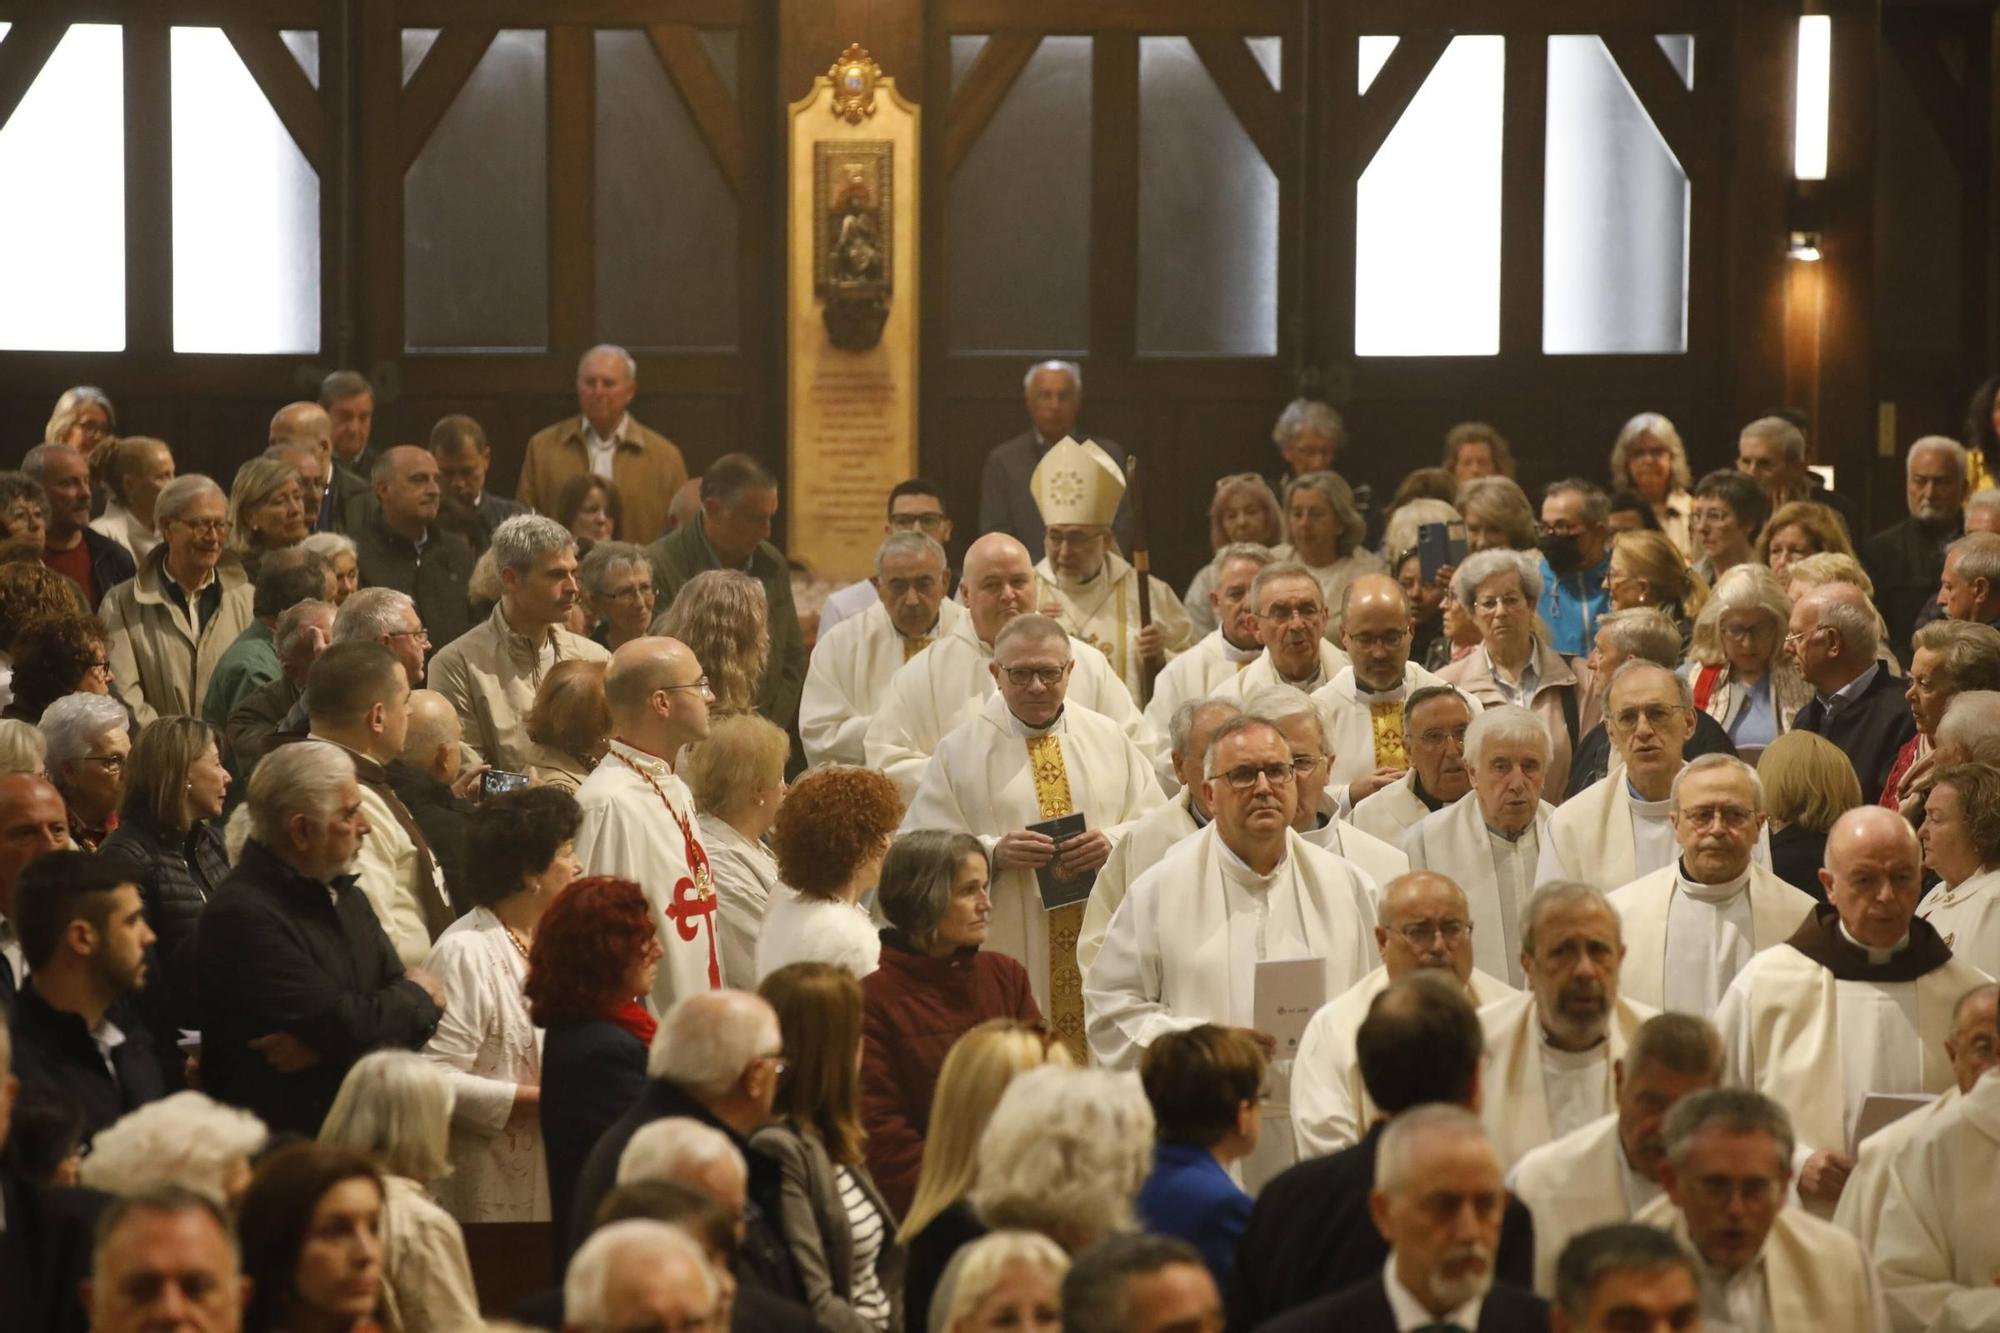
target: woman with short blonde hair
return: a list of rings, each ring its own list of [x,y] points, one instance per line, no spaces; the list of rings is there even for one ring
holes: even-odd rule
[[[1615,534],[1611,546],[1611,562],[1604,580],[1613,611],[1652,606],[1664,612],[1681,632],[1684,649],[1709,595],[1708,585],[1662,532],[1643,529]]]
[[[1284,539],[1283,517],[1278,500],[1266,479],[1254,473],[1239,473],[1218,479],[1209,507],[1210,550],[1213,556],[1232,544],[1249,543],[1270,549]],[[1213,558],[1198,571],[1188,586],[1183,602],[1198,637],[1219,628],[1210,599],[1218,573]]]
[[[1618,433],[1610,453],[1611,490],[1632,489],[1649,503],[1661,529],[1685,557],[1693,557],[1692,478],[1686,451],[1676,426],[1658,412],[1643,412],[1629,419]]]
[[[652,632],[681,640],[706,670],[714,696],[710,715],[755,711],[757,696],[766,669],[771,640],[766,594],[760,581],[738,570],[707,570],[697,574],[681,587],[672,604],[655,621]]]
[[[1788,567],[1806,556],[1831,553],[1854,557],[1855,553],[1843,516],[1829,506],[1805,500],[1787,502],[1777,510],[1762,528],[1755,547],[1757,561],[1766,565],[1782,580]]]
[[[604,687],[607,663],[570,657],[555,664],[544,677],[525,720],[526,733],[535,747],[530,756],[530,769],[537,780],[574,795],[607,750],[612,724]]]
[[[255,581],[263,556],[270,551],[297,544],[309,535],[309,522],[304,509],[303,489],[297,469],[290,463],[279,459],[257,458],[241,464],[232,483],[229,500],[229,551],[237,557],[249,578]]]
[[[1474,479],[1460,486],[1456,507],[1466,520],[1468,546],[1472,552],[1500,548],[1528,551],[1537,548],[1537,514],[1524,491],[1510,478],[1494,475]]]
[[[1772,870],[1781,878],[1823,902],[1826,895],[1817,875],[1824,862],[1826,836],[1840,815],[1863,804],[1861,788],[1851,761],[1840,748],[1814,732],[1789,731],[1768,745],[1755,763],[1769,821]]]
[[[679,769],[693,796],[718,900],[723,975],[727,984],[745,986],[756,979],[755,949],[774,893],[779,887],[778,863],[765,843],[787,794],[784,772],[790,756],[790,741],[783,730],[752,712],[715,719],[706,738],[689,749]]]

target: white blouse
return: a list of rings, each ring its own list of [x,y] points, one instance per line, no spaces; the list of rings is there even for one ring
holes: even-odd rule
[[[542,1032],[531,1022],[524,993],[527,964],[496,915],[482,906],[466,914],[440,935],[423,965],[444,987],[447,1001],[442,1019],[422,1054],[450,1069],[455,1093],[450,1151],[453,1173],[434,1186],[439,1203],[460,1222],[548,1221],[551,1211],[541,1133],[536,1120],[509,1125],[517,1084],[539,1084]]]
[[[807,899],[781,883],[774,891],[756,951],[756,977],[759,982],[775,970],[795,962],[822,962],[844,967],[858,978],[865,978],[879,967],[880,937],[866,910],[854,904],[824,899]]]
[[[779,883],[775,858],[763,845],[749,839],[716,815],[699,815],[700,838],[709,861],[719,907],[719,941],[725,985],[749,990],[760,976],[755,965],[757,944],[772,895]]]

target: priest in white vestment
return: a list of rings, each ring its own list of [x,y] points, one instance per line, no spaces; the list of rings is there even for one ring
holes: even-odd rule
[[[1524,979],[1518,928],[1520,915],[1534,887],[1539,846],[1553,811],[1541,798],[1550,750],[1548,733],[1540,717],[1515,705],[1488,706],[1468,727],[1464,744],[1473,789],[1467,796],[1421,820],[1405,834],[1401,845],[1413,869],[1431,869],[1453,880],[1466,893],[1473,927],[1475,965],[1519,988]]]
[[[690,994],[723,988],[717,920],[718,902],[692,796],[673,766],[681,750],[707,736],[712,695],[705,672],[688,647],[672,638],[644,637],[626,642],[613,652],[604,683],[614,731],[607,753],[576,793],[582,815],[573,850],[586,876],[612,876],[637,882],[644,891],[664,953],[651,996],[657,1013]]]
[[[1030,478],[1030,492],[1045,526],[1045,556],[1036,566],[1036,606],[1062,624],[1069,633],[1103,652],[1136,703],[1171,657],[1194,645],[1194,628],[1176,592],[1166,582],[1138,570],[1115,551],[1111,528],[1127,485],[1122,470],[1099,445],[1065,437],[1044,451]],[[1147,581],[1151,619],[1141,621],[1141,580]]]
[[[808,765],[834,763],[865,766],[865,737],[871,718],[897,670],[966,617],[963,607],[945,598],[949,576],[944,548],[923,533],[892,533],[878,548],[872,585],[879,595],[870,606],[822,631],[813,649],[801,697],[799,731]]]
[[[1881,807],[1862,807],[1843,814],[1828,835],[1821,878],[1829,901],[1814,910],[1787,941],[1754,957],[1729,986],[1715,1017],[1725,1039],[1730,1082],[1767,1093],[1788,1110],[1801,1148],[1800,1195],[1820,1215],[1830,1215],[1855,1161],[1853,1154],[1862,1109],[1872,1094],[1939,1094],[1953,1086],[1953,1072],[1943,1046],[1959,998],[1989,977],[1952,955],[1931,925],[1914,916],[1921,885],[1918,837],[1898,813]]]
[[[2000,1180],[2000,1074],[1988,1072],[1933,1118],[1890,1160],[1881,1214],[1875,1229],[1873,1251],[1896,1333],[1989,1333],[2000,1326],[2000,1228],[1994,1227],[1996,1182]],[[1988,1039],[2000,1039],[1990,1028]]]
[[[1404,733],[1411,764],[1405,775],[1352,806],[1351,823],[1385,841],[1400,845],[1404,834],[1425,817],[1460,799],[1470,791],[1470,776],[1464,761],[1466,733],[1478,706],[1453,686],[1421,686],[1409,692],[1404,702]]]
[[[1761,784],[1754,771],[1733,756],[1709,754],[1691,761],[1674,777],[1669,804],[1679,860],[1616,889],[1609,898],[1620,914],[1627,954],[1622,972],[1623,993],[1645,1004],[1682,1013],[1713,1015],[1730,983],[1755,954],[1787,940],[1814,908],[1815,900],[1754,861],[1753,853],[1765,824]],[[1556,813],[1555,823],[1579,803],[1573,800]]]
[[[1321,995],[1340,995],[1369,971],[1374,906],[1351,865],[1303,842],[1291,827],[1297,795],[1290,746],[1270,722],[1247,714],[1224,724],[1215,735],[1205,763],[1205,795],[1215,816],[1210,826],[1179,844],[1136,881],[1112,918],[1103,946],[1085,976],[1084,997],[1092,1056],[1109,1069],[1135,1069],[1144,1051],[1161,1033],[1211,1023],[1256,1030],[1259,964],[1282,960],[1317,960]],[[1262,1141],[1243,1167],[1246,1186],[1253,1190],[1293,1160],[1291,1129],[1286,1122],[1291,1052],[1275,1050],[1272,1033],[1259,1039],[1274,1056]]]
[[[1871,1254],[1877,1251],[1877,1235],[1894,1164],[1905,1146],[1926,1135],[1945,1110],[1958,1102],[1986,1072],[2000,1065],[2000,1013],[1996,1013],[1996,1000],[2000,1000],[2000,986],[1982,984],[1962,997],[1954,1013],[1952,1034],[1945,1042],[1956,1084],[1925,1107],[1912,1111],[1861,1141],[1856,1165],[1843,1190],[1832,1221],[1855,1236]]]
[[[1635,1221],[1666,1230],[1694,1255],[1705,1328],[1750,1333],[1880,1333],[1890,1327],[1880,1282],[1868,1255],[1849,1234],[1788,1202],[1795,1148],[1793,1130],[1782,1107],[1761,1094],[1734,1086],[1694,1093],[1677,1104],[1666,1118],[1667,1159],[1660,1172],[1667,1193],[1639,1211]]]
[[[1037,1005],[1080,1061],[1083,1051],[1084,1016],[1076,947],[1085,908],[1081,900],[1045,910],[1037,872],[1046,867],[1064,879],[1100,870],[1125,830],[1165,801],[1146,755],[1109,719],[1066,700],[1073,642],[1054,620],[1034,614],[1014,618],[996,638],[992,671],[998,687],[973,718],[957,727],[939,743],[902,825],[905,831],[925,828],[970,833],[981,838],[994,860],[987,948],[1012,956],[1028,970]],[[1031,826],[1080,812],[1085,831],[1058,845]]]
[[[1331,785],[1342,790],[1343,811],[1403,778],[1411,766],[1402,705],[1412,691],[1445,682],[1409,659],[1412,640],[1407,600],[1401,586],[1388,575],[1369,574],[1356,577],[1346,589],[1339,634],[1351,661],[1311,696],[1329,718],[1329,751],[1332,756]]]
[[[1326,748],[1327,729],[1324,715],[1306,693],[1288,685],[1265,685],[1244,700],[1245,711],[1273,722],[1291,747],[1296,775],[1297,806],[1292,827],[1307,841],[1352,863],[1373,899],[1378,897],[1382,885],[1408,871],[1408,857],[1399,849],[1330,815],[1327,810],[1327,779],[1330,756]]]
[[[1266,547],[1252,543],[1232,543],[1217,551],[1212,566],[1217,575],[1208,596],[1218,627],[1167,663],[1155,679],[1152,697],[1143,712],[1164,746],[1172,718],[1188,702],[1208,699],[1217,688],[1263,654],[1263,646],[1257,636],[1257,623],[1249,593],[1257,573],[1275,559]],[[1174,777],[1171,758],[1164,748],[1155,763],[1164,778]]]
[[[976,715],[994,690],[992,641],[1002,627],[1013,617],[1034,610],[1032,563],[1023,544],[1005,533],[988,533],[968,549],[961,589],[968,614],[893,675],[864,737],[865,765],[888,773],[907,801],[914,797],[929,759],[947,733]],[[1151,759],[1157,743],[1150,726],[1101,652],[1072,637],[1067,699],[1111,720]]]
[[[946,511],[942,492],[935,484],[921,478],[912,478],[899,483],[890,490],[886,519],[882,531],[884,537],[897,533],[920,534],[948,548],[953,536],[953,523]],[[822,603],[818,618],[818,634],[822,640],[841,621],[861,614],[880,601],[875,580],[868,578],[849,584],[830,593]]]
[[[1215,688],[1216,695],[1240,698],[1267,684],[1289,684],[1311,693],[1328,683],[1349,661],[1346,653],[1324,638],[1330,615],[1317,578],[1301,564],[1280,560],[1263,567],[1252,582],[1251,601],[1256,615],[1257,635],[1265,650],[1260,656]]]
[[[1374,941],[1382,965],[1316,1011],[1305,1028],[1292,1074],[1291,1099],[1293,1133],[1299,1159],[1326,1155],[1357,1144],[1379,1113],[1363,1082],[1356,1046],[1357,1033],[1375,998],[1402,977],[1421,970],[1453,975],[1475,1009],[1515,993],[1504,982],[1472,967],[1471,920],[1462,890],[1443,875],[1411,871],[1387,882],[1380,897]]]
[[[1957,958],[2000,977],[2000,772],[1987,765],[1968,764],[1940,767],[1925,803],[1925,819],[1919,833],[1927,865],[1942,881],[1926,894],[1918,908],[1918,916],[1929,922]]]
[[[1133,824],[1117,842],[1091,887],[1077,941],[1077,965],[1086,972],[1102,945],[1108,923],[1138,876],[1158,862],[1171,847],[1207,826],[1212,816],[1203,793],[1202,769],[1212,737],[1220,726],[1243,711],[1236,703],[1226,699],[1185,701],[1168,722],[1173,766],[1180,788],[1177,794]]]
[[[1667,1158],[1663,1126],[1667,1113],[1684,1097],[1719,1085],[1723,1056],[1719,1035],[1705,1018],[1665,1012],[1647,1020],[1638,1028],[1623,1058],[1614,1064],[1614,1111],[1524,1155],[1509,1174],[1507,1187],[1532,1213],[1535,1242],[1535,1291],[1553,1298],[1558,1257],[1571,1237],[1600,1226],[1624,1223],[1662,1194],[1659,1171]]]
[[[1688,684],[1674,673],[1647,661],[1633,660],[1619,666],[1605,692],[1605,723],[1610,743],[1623,763],[1564,803],[1551,820],[1549,837],[1542,844],[1536,880],[1573,879],[1595,884],[1607,893],[1633,880],[1673,864],[1678,851],[1669,818],[1671,784],[1684,763],[1683,748],[1693,726],[1693,706]]]
[[[1657,1012],[1620,994],[1619,973],[1624,952],[1616,912],[1595,887],[1572,881],[1554,881],[1537,889],[1521,912],[1521,951],[1528,992],[1490,1004],[1479,1012],[1488,1047],[1482,1114],[1508,1167],[1534,1148],[1557,1139],[1612,1111],[1614,1069],[1640,1025]]]

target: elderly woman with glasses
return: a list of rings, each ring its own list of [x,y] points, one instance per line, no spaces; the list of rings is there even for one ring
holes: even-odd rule
[[[0,472],[0,554],[9,559],[33,559],[38,562],[46,546],[48,498],[41,484],[23,472]]]
[[[67,390],[60,396],[45,428],[43,440],[68,445],[87,454],[96,446],[114,433],[116,426],[115,408],[106,394],[95,386],[79,385]]]
[[[46,761],[51,780],[67,804],[71,841],[81,849],[95,851],[118,825],[118,813],[124,794],[126,761],[131,748],[128,713],[120,703],[104,694],[77,693],[56,700],[44,712],[40,726],[47,745]]]
[[[651,564],[642,547],[629,543],[607,540],[596,543],[580,563],[579,578],[592,625],[590,637],[612,651],[629,640],[647,635],[654,616],[656,595]]]
[[[1538,561],[1515,549],[1490,549],[1471,554],[1453,575],[1453,597],[1470,612],[1481,634],[1480,646],[1437,672],[1441,681],[1456,686],[1486,706],[1514,703],[1539,715],[1546,723],[1552,743],[1544,791],[1564,792],[1583,707],[1589,695],[1590,673],[1583,660],[1558,653],[1539,630],[1535,609],[1543,588]]]
[[[1965,691],[2000,691],[2000,629],[1971,621],[1940,620],[1919,628],[1915,635],[1905,694],[1917,732],[1899,751],[1879,800],[1882,805],[1901,810],[1912,823],[1922,825],[1925,799],[1933,778],[1937,729],[1951,700]]]
[[[139,567],[136,577],[112,588],[99,612],[110,634],[108,655],[113,675],[141,726],[163,715],[196,714],[221,657],[253,618],[254,591],[238,563],[222,561],[229,527],[228,502],[217,483],[199,474],[186,474],[164,486],[155,507],[163,540]]]
[[[1243,542],[1272,548],[1283,539],[1283,523],[1277,498],[1266,481],[1255,473],[1241,473],[1219,479],[1209,509],[1211,551],[1218,552],[1227,546]],[[1218,571],[1212,561],[1200,569],[1188,586],[1183,601],[1196,637],[1204,636],[1219,627],[1210,601]]]
[[[1741,756],[1750,762],[1777,737],[1791,729],[1794,714],[1810,700],[1812,691],[1782,647],[1793,603],[1763,565],[1747,564],[1730,569],[1719,581],[1695,624],[1688,661],[1681,669],[1690,681],[1696,706],[1722,724]]]

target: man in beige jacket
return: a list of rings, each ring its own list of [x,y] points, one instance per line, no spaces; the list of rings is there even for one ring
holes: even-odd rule
[[[577,386],[580,416],[555,423],[536,433],[528,443],[517,492],[518,500],[543,513],[552,512],[564,484],[590,473],[610,480],[618,490],[623,506],[619,539],[644,546],[668,531],[667,504],[688,478],[684,457],[671,441],[634,420],[628,410],[636,391],[636,362],[623,348],[602,344],[585,353],[578,365]]]

